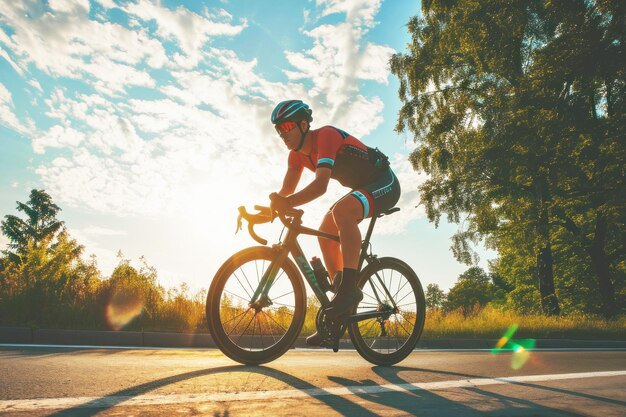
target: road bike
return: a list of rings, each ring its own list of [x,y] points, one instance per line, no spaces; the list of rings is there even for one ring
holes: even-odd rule
[[[208,327],[218,348],[231,359],[244,364],[262,364],[278,358],[293,346],[304,324],[307,299],[303,276],[321,305],[316,317],[316,326],[323,339],[322,346],[338,351],[340,339],[347,329],[353,345],[363,358],[377,365],[392,365],[406,358],[413,350],[422,333],[425,316],[425,301],[422,286],[417,275],[404,261],[390,257],[379,257],[373,254],[370,242],[376,220],[400,210],[393,208],[372,217],[361,247],[358,284],[365,297],[347,315],[332,319],[324,312],[331,302],[326,291],[330,289],[326,271],[313,270],[297,241],[299,234],[310,235],[338,241],[340,237],[302,226],[303,211],[298,209],[276,212],[267,207],[255,206],[257,213],[248,213],[244,207],[239,207],[238,231],[244,219],[248,224],[248,231],[253,239],[263,245],[247,248],[231,256],[218,270],[211,284],[207,297],[206,310]],[[275,217],[279,218],[286,230],[284,238],[269,248],[266,240],[258,236],[253,229],[255,225],[272,221]]]

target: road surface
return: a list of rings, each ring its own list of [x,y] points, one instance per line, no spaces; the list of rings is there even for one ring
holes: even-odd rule
[[[363,360],[355,351],[291,350],[281,358],[263,366],[245,366],[234,363],[216,350],[71,348],[53,347],[18,347],[0,346],[0,415],[23,416],[156,416],[201,415],[216,417],[255,416],[604,416],[626,416],[626,351],[549,351],[493,354],[487,351],[417,351],[395,367],[377,367]]]

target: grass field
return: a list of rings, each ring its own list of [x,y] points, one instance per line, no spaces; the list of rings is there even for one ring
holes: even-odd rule
[[[503,311],[490,306],[487,306],[466,316],[460,311],[448,312],[438,309],[427,310],[425,325],[422,338],[457,338],[480,339],[498,339],[513,325],[517,325],[516,338],[546,339],[553,338],[611,340],[626,340],[626,318],[622,317],[618,319],[608,321],[598,317],[586,315],[577,315],[550,317],[539,315],[522,315],[509,311]],[[308,307],[307,317],[303,331],[303,335],[311,334],[314,330],[314,323],[316,308]]]
[[[423,336],[425,338],[499,338],[513,325],[519,326],[514,337],[519,338],[547,339],[552,338],[626,340],[626,318],[622,318],[608,321],[598,317],[583,315],[577,315],[550,317],[539,315],[522,315],[508,311],[504,311],[488,306],[473,314],[466,317],[460,311],[445,313],[440,310],[431,310],[427,312],[426,321]]]

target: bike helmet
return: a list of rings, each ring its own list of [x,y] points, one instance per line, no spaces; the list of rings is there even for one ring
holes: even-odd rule
[[[276,106],[271,115],[271,120],[274,125],[287,121],[293,121],[297,122],[302,120],[306,120],[310,123],[312,120],[312,111],[309,106],[300,100],[287,100],[281,102]]]

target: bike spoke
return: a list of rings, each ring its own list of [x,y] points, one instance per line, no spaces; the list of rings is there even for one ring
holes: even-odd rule
[[[397,298],[397,297],[400,292],[409,282],[410,281],[406,280],[405,281],[401,288],[398,289],[394,295],[394,299]]]
[[[413,303],[409,303],[398,305],[395,306],[399,308],[401,307],[408,306],[412,305],[417,306],[417,303],[415,302],[411,302]]]
[[[276,339],[274,335],[274,332],[272,328],[272,323],[271,323],[269,315],[266,312],[262,311],[263,314],[268,325],[268,327],[270,331],[269,333],[272,338],[274,344],[276,343]]]
[[[247,309],[247,310],[243,312],[240,319],[237,323],[227,335],[230,337],[230,336],[239,326],[239,325],[243,320],[247,313],[251,311],[251,309]],[[225,328],[224,330],[226,330]],[[233,319],[234,321],[234,318]]]
[[[398,320],[396,321],[398,326],[402,327],[402,328],[409,336],[412,332],[407,330],[405,326],[399,321],[401,320]],[[412,323],[408,320],[406,318],[402,317],[402,319],[406,321],[410,324],[412,324],[413,329],[415,327],[414,323]]]
[[[238,277],[236,272],[233,272],[233,275],[239,284],[242,289],[246,292],[246,295],[250,298],[248,299],[252,299],[252,295],[249,293],[245,287],[241,282],[239,277]],[[239,269],[241,269],[240,267]]]
[[[295,308],[296,307],[292,304],[285,304],[281,303],[273,302],[273,305],[276,305],[291,308],[289,309],[294,310]]]
[[[294,290],[290,291],[277,297],[272,297],[272,301],[274,301],[288,295],[293,294],[294,294]]]
[[[228,290],[224,290],[224,292],[238,298],[242,300],[247,304],[251,303],[249,299],[246,299]]]
[[[224,322],[223,323],[223,324],[227,324],[232,321],[236,319],[241,316],[245,316],[248,312],[251,309],[246,309],[241,313],[228,320]],[[237,323],[238,325],[240,321],[241,322],[242,319],[239,319],[241,320]]]
[[[407,297],[413,294],[413,292],[410,292],[408,293],[403,297],[399,300],[397,302],[399,303],[405,299]]]
[[[250,288],[253,295],[255,292],[255,291],[246,274],[244,270],[240,268],[240,270],[241,270],[246,282]],[[256,265],[256,262],[255,263]]]
[[[268,315],[266,316],[273,321],[278,327],[279,328],[286,333],[287,331],[288,330],[283,327],[282,327],[280,323],[279,323],[272,317]]]

